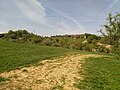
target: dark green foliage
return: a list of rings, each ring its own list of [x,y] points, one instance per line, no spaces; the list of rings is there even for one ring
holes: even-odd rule
[[[9,32],[5,34],[4,38],[8,40],[13,39],[18,39],[23,38],[24,32],[23,34],[23,30],[14,31],[10,30]]]
[[[8,38],[13,39],[17,39],[17,37],[15,33],[12,34],[8,36],[10,37]]]
[[[88,43],[92,43],[93,40],[98,40],[98,37],[95,35],[89,35],[87,39]]]
[[[4,34],[0,34],[0,38],[3,38],[5,34],[3,33]]]
[[[30,43],[31,42],[34,44],[38,44],[42,43],[43,39],[41,36],[33,35],[32,35],[30,39]]]
[[[7,41],[18,42],[29,42],[37,44],[42,42],[43,41],[43,37],[36,35],[32,33],[29,33],[29,32],[25,30],[21,30],[15,31],[10,30],[9,32],[4,35],[4,39],[9,40]]]
[[[6,34],[10,35],[15,33],[11,30],[8,30],[10,31]]]
[[[109,38],[107,37],[102,37],[99,42],[105,44],[110,44],[111,42]]]
[[[120,74],[120,60],[116,59],[116,57],[114,56],[108,56],[106,57],[94,58],[90,58],[86,59],[85,64],[83,66],[84,70],[83,68],[82,74],[84,75],[84,79],[80,81],[80,83],[76,85],[76,86],[82,90],[119,90],[120,88],[120,76],[119,78]]]
[[[5,39],[7,39],[11,37],[9,36],[15,33],[11,30],[9,32],[4,35]]]

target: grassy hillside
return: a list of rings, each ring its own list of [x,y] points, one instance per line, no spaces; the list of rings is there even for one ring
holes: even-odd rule
[[[42,60],[51,58],[58,57],[64,55],[78,53],[80,53],[87,54],[92,52],[79,51],[71,49],[61,48],[46,46],[39,45],[28,43],[23,43],[11,42],[0,39],[0,73],[3,72],[12,70],[17,69],[24,66],[29,66],[30,64],[34,64]]]
[[[10,30],[10,31],[7,32],[9,33],[0,34],[0,38],[4,39],[8,41],[15,42],[22,42],[22,43],[26,42],[43,45],[48,46],[60,47],[72,49],[79,50],[91,51],[96,52],[103,52],[110,53],[111,51],[111,49],[107,47],[106,46],[107,43],[103,45],[103,44],[106,40],[102,37],[94,35],[95,34],[90,34],[86,33],[84,34],[68,35],[59,35],[47,37],[43,37],[38,35],[36,35],[27,31],[28,30],[20,30],[14,31]],[[101,44],[98,44],[99,43]]]
[[[80,76],[82,73],[82,78],[83,78],[78,84],[74,84],[75,86],[81,90],[119,90],[120,88],[120,22],[119,17],[120,19],[120,13],[116,13],[116,15],[109,14],[107,18],[107,22],[103,25],[104,30],[100,29],[99,33],[100,32],[103,36],[97,36],[93,34],[89,34],[85,33],[86,34],[70,35],[62,35],[64,36],[59,35],[48,37],[44,37],[27,32],[29,31],[23,30],[13,31],[11,30],[7,33],[0,34],[0,73],[17,69],[19,69],[22,67],[33,65],[40,61],[51,58],[58,57],[69,54],[77,54],[75,53],[84,54],[88,54],[93,52],[84,52],[87,51],[93,51],[95,55],[95,52],[113,53],[115,53],[110,55],[102,54],[105,57],[91,58],[87,58],[82,66],[79,70],[80,70]],[[0,82],[8,80],[9,79],[0,76]],[[70,57],[66,58],[70,60]],[[75,61],[73,62],[76,62],[76,60],[74,57]],[[65,69],[67,68],[69,67],[65,67]],[[76,70],[72,70],[70,71],[74,71]],[[2,85],[1,82],[0,85]],[[84,51],[79,51],[82,50]]]
[[[63,55],[70,53],[76,53],[76,51],[62,48],[58,48],[45,46],[36,45],[28,43],[18,43],[5,41],[0,39],[0,73],[5,71],[9,71],[15,69],[16,69],[22,66],[28,66],[26,65],[37,63],[39,61],[50,58]]]
[[[18,69],[21,67],[28,66],[31,64],[35,64],[40,61],[46,59],[57,57],[59,57],[63,55],[72,54],[77,54],[75,53],[84,54],[88,54],[92,52],[77,51],[77,50],[61,48],[52,47],[44,46],[28,43],[21,43],[11,42],[5,41],[0,39],[0,73],[7,71],[12,71],[10,70]],[[79,73],[81,74],[82,72],[83,76],[83,79],[80,83],[76,85],[77,87],[83,90],[118,90],[120,87],[120,78],[119,80],[120,72],[120,60],[118,59],[113,55],[105,55],[104,57],[94,58],[90,58],[86,59],[84,64],[83,65],[83,71]],[[0,77],[0,82],[4,81],[7,79]]]

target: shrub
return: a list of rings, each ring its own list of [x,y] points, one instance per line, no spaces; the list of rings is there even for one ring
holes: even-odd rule
[[[0,38],[3,38],[5,34],[0,34]]]
[[[63,46],[59,43],[54,43],[53,46],[58,47],[60,47]]]
[[[43,40],[43,44],[48,46],[52,46],[53,43],[52,40],[51,40],[48,38],[47,38]]]
[[[99,42],[105,44],[110,44],[110,39],[106,37],[102,37]]]
[[[95,39],[93,39],[92,42],[93,45],[96,45],[98,41]]]
[[[93,39],[97,40],[97,36],[95,35],[89,35],[87,39],[88,43],[92,43],[92,40],[95,40]]]

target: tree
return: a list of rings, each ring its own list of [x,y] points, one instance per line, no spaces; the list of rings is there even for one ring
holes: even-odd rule
[[[92,34],[88,36],[87,39],[88,43],[92,43],[92,40],[95,40],[93,39],[97,40],[99,38],[95,35],[92,35]]]
[[[9,29],[8,35],[10,35],[14,33],[14,31],[10,30]]]
[[[110,42],[109,44],[113,45],[114,44],[118,43],[118,41],[120,37],[120,13],[115,13],[117,14],[113,16],[111,13],[110,13],[107,18],[106,20],[108,21],[101,27],[104,27],[104,30],[101,29],[99,32],[105,37],[109,38]]]
[[[18,38],[21,38],[23,34],[23,31],[21,30],[19,30],[15,32]]]
[[[4,38],[9,39],[7,40],[12,39],[16,39],[16,34],[13,32],[15,31],[9,30],[9,32],[4,35]]]
[[[10,37],[8,38],[13,39],[17,39],[17,37],[15,33],[12,34],[8,36]]]

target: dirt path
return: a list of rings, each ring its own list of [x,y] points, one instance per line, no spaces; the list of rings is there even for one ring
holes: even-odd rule
[[[21,70],[16,70],[4,73],[1,73],[0,76],[7,78],[9,78],[9,80],[4,82],[0,85],[0,90],[79,90],[73,85],[78,82],[78,80],[82,79],[82,78],[78,72],[80,71],[81,66],[82,62],[83,64],[84,58],[91,57],[96,57],[96,55],[89,54],[87,55],[82,55],[78,54],[76,55],[69,55],[63,58],[56,59],[52,60],[47,60],[40,62],[37,66],[33,66],[25,68],[19,69]]]

